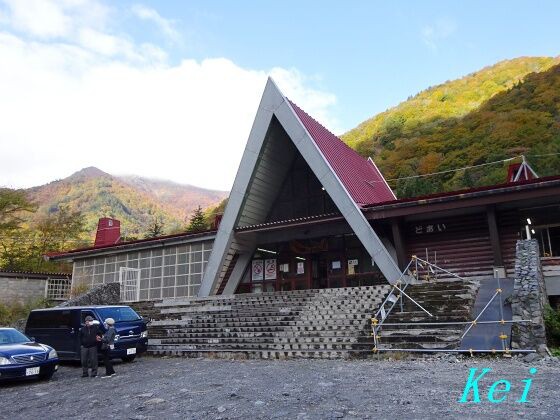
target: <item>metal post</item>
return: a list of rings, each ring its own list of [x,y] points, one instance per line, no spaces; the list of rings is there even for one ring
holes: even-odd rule
[[[499,291],[499,303],[500,317],[500,321],[504,321],[503,310],[502,291],[501,287],[500,280],[501,279],[497,278],[497,284],[498,286],[497,291]],[[502,337],[506,334],[502,331],[501,330],[500,337],[502,344],[502,348],[504,351],[507,347],[506,339]]]

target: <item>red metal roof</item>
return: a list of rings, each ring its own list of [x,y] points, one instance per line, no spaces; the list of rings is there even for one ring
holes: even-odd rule
[[[139,244],[151,243],[155,243],[177,239],[188,239],[200,236],[202,237],[208,235],[214,234],[218,231],[214,229],[207,230],[193,233],[188,233],[188,232],[143,239],[117,243],[113,244],[89,247],[60,252],[49,252],[44,255],[50,258],[58,259],[59,258],[70,257],[75,254],[102,251],[102,250],[118,248],[125,248]]]
[[[360,207],[395,200],[395,196],[375,164],[362,157],[314,119],[292,102],[288,100],[292,108],[340,180],[352,198]]]
[[[377,206],[388,205],[395,205],[403,203],[424,204],[429,200],[441,198],[462,198],[470,194],[486,192],[498,193],[506,189],[515,190],[532,185],[536,188],[540,187],[540,184],[545,184],[554,181],[560,181],[560,176],[555,175],[546,177],[517,181],[471,188],[453,191],[434,193],[426,195],[417,196],[395,200],[387,200],[389,201],[364,206],[364,211]]]

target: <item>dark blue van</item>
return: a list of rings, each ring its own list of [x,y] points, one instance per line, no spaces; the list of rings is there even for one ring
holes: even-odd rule
[[[62,307],[32,310],[29,315],[25,331],[26,335],[38,342],[44,343],[56,349],[60,360],[80,360],[80,352],[79,331],[85,324],[85,317],[90,316],[94,319],[94,323],[99,323],[100,331],[106,331],[103,323],[106,318],[114,318],[116,331],[115,348],[111,352],[112,358],[120,358],[127,363],[134,360],[137,354],[141,354],[147,350],[148,337],[146,321],[128,306],[78,306],[76,307]]]

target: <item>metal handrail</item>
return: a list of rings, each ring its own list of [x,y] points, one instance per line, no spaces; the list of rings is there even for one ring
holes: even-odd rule
[[[381,329],[385,320],[387,319],[397,302],[400,302],[401,312],[403,312],[403,295],[411,301],[423,311],[431,317],[434,316],[405,292],[410,283],[405,280],[404,283],[404,287],[399,287],[403,279],[413,263],[415,264],[415,268],[413,276],[419,282],[418,271],[418,263],[423,268],[422,263],[426,264],[430,268],[441,271],[461,280],[465,281],[463,278],[423,259],[413,255],[411,260],[403,271],[379,308],[372,318],[372,335],[374,339],[374,351],[380,350],[378,347],[378,333]],[[385,309],[385,305],[390,299],[390,298],[395,296],[394,291],[397,290],[400,292],[388,310]],[[384,312],[381,321],[379,321],[379,315],[383,313]]]

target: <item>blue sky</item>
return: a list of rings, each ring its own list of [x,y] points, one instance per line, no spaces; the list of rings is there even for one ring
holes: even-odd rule
[[[113,174],[126,173],[161,178],[217,189],[230,189],[267,76],[272,75],[284,93],[339,135],[366,119],[402,101],[421,90],[464,75],[501,60],[522,56],[555,56],[560,54],[560,2],[500,1],[260,1],[127,1],[111,2],[103,0],[0,0],[0,112],[4,117],[0,129],[0,186],[26,187],[61,178],[86,166],[96,166]]]
[[[334,111],[343,130],[350,129],[365,119],[396,104],[426,87],[459,77],[501,60],[526,55],[544,55],[555,56],[560,54],[560,2],[502,1],[286,1],[277,2],[209,1],[169,2],[154,1],[145,3],[159,10],[162,15],[177,20],[177,29],[185,32],[184,43],[173,57],[179,59],[185,55],[201,59],[207,57],[227,57],[243,67],[265,69],[277,66],[288,68],[294,67],[316,80],[317,85],[335,94],[338,100]]]

